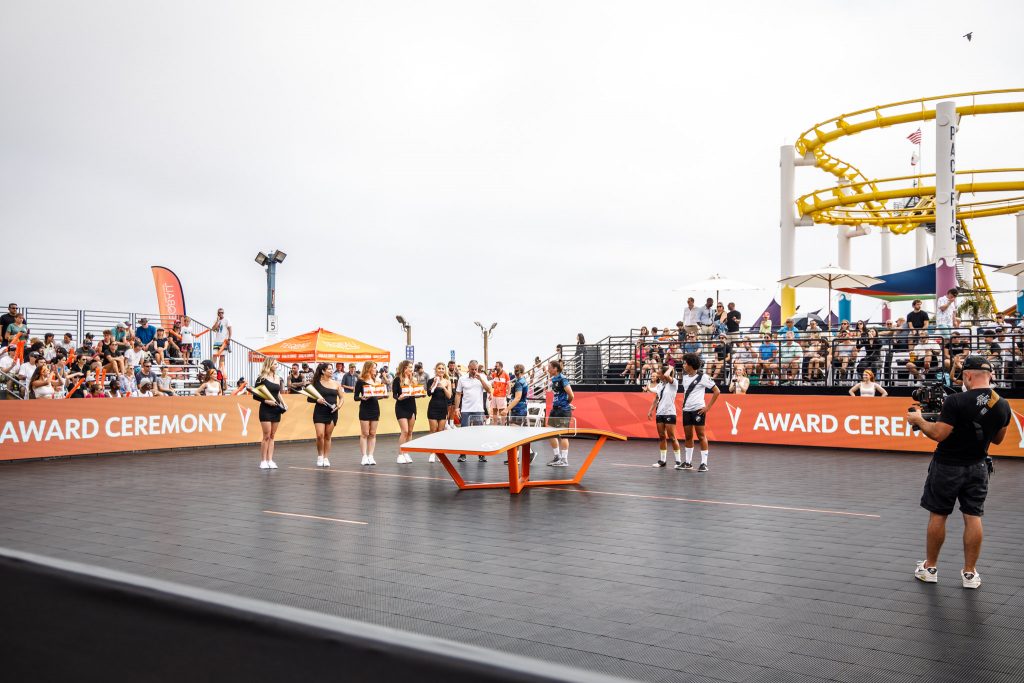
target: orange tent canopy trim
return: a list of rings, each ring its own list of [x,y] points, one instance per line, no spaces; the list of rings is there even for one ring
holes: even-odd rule
[[[267,346],[251,354],[250,360],[257,363],[267,356],[274,358],[282,363],[297,362],[351,362],[368,360],[382,362],[390,362],[390,352],[349,337],[326,330],[321,327],[310,332],[298,335]]]

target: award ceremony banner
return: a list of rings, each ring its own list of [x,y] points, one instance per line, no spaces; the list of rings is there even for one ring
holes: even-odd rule
[[[248,395],[241,396],[104,399],[80,399],[4,401],[0,421],[0,460],[200,447],[258,442],[262,437],[258,414],[259,404]],[[315,439],[312,421],[313,405],[302,395],[284,395],[289,410],[284,413],[276,437],[277,442]],[[334,437],[359,435],[358,405],[349,397],[342,405]],[[391,398],[382,401],[378,435],[399,433]],[[429,423],[424,418],[416,424],[416,431],[426,431]],[[419,399],[418,413],[426,415],[426,399]]]
[[[895,451],[932,452],[937,444],[910,428],[905,412],[912,401],[908,398],[893,398],[834,396],[797,396],[754,394],[736,395],[723,393],[708,415],[706,433],[709,441]],[[579,427],[611,430],[633,438],[657,438],[655,422],[646,418],[653,399],[652,393],[628,392],[576,392],[574,416]],[[1024,400],[1010,400],[1012,418],[1004,443],[990,447],[990,455],[1024,456]],[[683,429],[679,423],[676,434],[682,439]],[[682,404],[681,391],[676,405]]]

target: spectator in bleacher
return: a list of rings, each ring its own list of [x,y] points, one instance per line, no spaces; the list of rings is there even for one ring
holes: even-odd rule
[[[139,369],[133,373],[136,383],[139,384],[144,379],[148,379],[155,384],[158,374],[153,369],[153,363],[148,359],[143,361]]]
[[[16,345],[4,345],[0,350],[0,373],[4,373],[0,381],[8,392],[13,393],[18,392],[20,395],[20,387],[17,381],[17,374],[21,364],[15,359]]]
[[[124,343],[115,341],[111,330],[104,330],[103,337],[99,350],[106,369],[117,374],[124,374],[126,371],[126,365],[124,355],[125,347]]]
[[[97,350],[94,345],[92,333],[86,333],[81,346],[76,351],[76,356],[79,357],[92,358],[97,354]]]
[[[687,334],[693,333],[696,336],[699,332],[700,311],[695,306],[695,300],[692,296],[687,299],[687,305],[683,310],[682,320],[681,322],[684,329]]]
[[[740,326],[742,319],[741,313],[736,308],[734,302],[728,302],[725,322],[727,327],[727,332],[733,337],[739,334]]]
[[[716,339],[718,337],[722,334],[726,334],[728,330],[726,322],[726,313],[722,302],[717,302],[713,317],[712,328],[712,333]]]
[[[850,372],[854,369],[857,352],[855,339],[850,334],[848,322],[844,321],[847,329],[842,329],[838,332],[834,344],[832,357],[833,365],[833,370],[837,372],[839,378],[848,379]]]
[[[172,381],[168,369],[164,367],[160,367],[155,369],[157,373],[157,378],[152,390],[155,396],[174,396]]]
[[[714,347],[713,352],[706,361],[707,365],[707,372],[713,379],[718,380],[724,371],[729,360],[732,349],[732,345],[727,334],[720,334],[717,342]]]
[[[748,393],[750,381],[745,372],[745,371],[741,365],[735,372],[729,384],[728,390],[732,393],[737,394],[744,394]]]
[[[127,373],[122,375],[118,375],[118,379],[121,390],[124,396],[134,396],[138,391],[138,383],[135,379],[135,374],[130,368]]]
[[[16,316],[18,313],[18,306],[14,303],[10,303],[6,313],[0,315],[0,334],[3,334],[6,340],[6,330],[9,325],[15,322]],[[27,320],[22,315],[22,321],[27,324]]]
[[[817,320],[811,317],[804,332],[804,336],[813,339],[817,339],[821,335],[823,331],[819,325]]]
[[[735,372],[741,369],[746,373],[757,369],[759,356],[758,350],[752,347],[750,340],[744,339],[740,339],[733,343],[731,355],[732,365]]]
[[[867,328],[865,331],[865,336],[861,344],[864,354],[857,364],[857,369],[862,373],[866,370],[871,370],[876,373],[881,367],[881,363],[883,347],[877,328]]]
[[[875,373],[869,369],[865,369],[861,374],[861,381],[851,387],[849,391],[850,396],[872,397],[877,396],[884,397],[888,396],[886,390],[879,384],[875,380]]]
[[[71,352],[75,350],[75,345],[73,340],[73,336],[69,331],[63,334],[63,339],[59,346],[62,348],[70,355]]]
[[[702,357],[703,345],[698,339],[697,334],[689,331],[687,331],[685,340],[681,348],[683,354],[693,353],[699,357]]]
[[[307,383],[304,374],[301,372],[298,364],[292,364],[288,375],[286,379],[286,387],[288,393],[298,393]]]
[[[41,352],[44,360],[50,362],[56,358],[57,354],[57,347],[55,341],[55,334],[48,332],[44,334],[43,345]]]
[[[7,324],[4,328],[4,339],[7,343],[28,342],[29,338],[29,329],[25,321],[25,317],[22,313],[18,312],[13,315],[13,321]]]
[[[29,384],[36,371],[41,358],[37,352],[30,352],[27,356],[25,361],[20,364],[18,371],[18,378],[21,385],[22,394],[27,398],[29,397]]]
[[[636,379],[637,371],[636,361],[632,360],[628,360],[623,371],[618,375],[624,379],[628,379],[629,384],[635,383]]]
[[[150,380],[144,379],[138,386],[138,388],[134,395],[137,397],[146,398],[152,398],[154,395],[154,385]]]
[[[969,340],[964,338],[959,331],[953,331],[950,336],[950,339],[944,344],[945,348],[945,368],[948,373],[951,369],[951,363],[954,358],[961,355],[967,355],[970,349],[970,344]]]
[[[917,335],[916,340],[911,351],[911,356],[905,366],[912,377],[917,380],[923,380],[929,372],[936,364],[941,367],[942,345],[930,338],[925,330],[920,330]]]
[[[782,326],[781,325],[778,331],[778,338],[785,340],[788,333],[793,333],[794,337],[798,334],[799,331],[795,324],[794,318],[787,318]]]
[[[959,291],[955,288],[950,288],[944,296],[938,298],[936,302],[935,325],[936,332],[945,339],[949,339],[952,329],[959,325],[959,321],[956,316],[956,302]]]
[[[785,373],[785,378],[790,381],[795,380],[800,378],[800,372],[802,368],[804,355],[804,350],[796,340],[796,333],[791,331],[786,331],[784,338],[785,340],[781,346],[780,351],[780,367]]]
[[[808,339],[804,349],[805,367],[806,369],[805,378],[812,381],[820,380],[824,378],[824,374],[823,369],[827,363],[828,351],[828,341],[822,337]]]
[[[222,388],[220,380],[218,378],[218,374],[216,369],[208,369],[205,374],[203,383],[197,389],[197,395],[206,396],[217,396],[222,394]]]
[[[154,327],[150,326],[147,318],[144,317],[139,319],[139,324],[136,328],[135,333],[135,337],[141,341],[144,347],[148,346],[154,339],[157,331]]]
[[[210,326],[212,338],[212,350],[213,354],[218,360],[218,368],[221,374],[224,374],[226,362],[226,355],[231,352],[230,344],[232,339],[233,329],[230,320],[225,317],[225,313],[223,308],[219,308],[217,312],[217,316],[214,322]]]
[[[763,339],[765,335],[770,335],[773,330],[773,323],[769,311],[762,312],[762,318],[760,322],[758,332],[762,339]]]
[[[699,309],[698,323],[700,327],[700,333],[706,339],[712,339],[714,317],[714,298],[707,298],[704,306]]]
[[[859,351],[864,348],[867,342],[867,325],[865,321],[859,319],[856,323],[852,334],[856,342],[856,345]]]
[[[922,301],[917,299],[912,302],[912,311],[906,317],[907,323],[912,330],[923,330],[927,329],[929,321],[929,316],[922,308]]]
[[[780,366],[780,350],[773,334],[769,333],[764,336],[757,350],[758,356],[756,370],[762,381],[768,378],[778,374]]]
[[[141,367],[146,354],[140,341],[136,338],[132,348],[127,350],[124,354],[127,368],[134,373],[138,371]]]
[[[31,397],[35,399],[53,399],[58,389],[62,389],[62,384],[53,373],[49,364],[44,361],[37,362],[36,368],[29,382]]]
[[[156,336],[148,343],[147,348],[152,354],[157,364],[161,365],[165,364],[170,356],[172,349],[176,350],[177,348],[173,341],[166,335],[166,331],[162,328],[156,329]]]
[[[196,348],[195,335],[191,328],[191,321],[189,316],[183,316],[180,325],[180,340],[175,340],[181,350],[182,356],[187,361],[196,355]]]
[[[89,384],[89,388],[87,398],[108,398],[106,391],[101,383],[97,381],[94,381]]]

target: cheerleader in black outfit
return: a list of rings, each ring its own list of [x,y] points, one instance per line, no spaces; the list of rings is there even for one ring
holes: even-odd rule
[[[279,469],[273,459],[276,432],[280,423],[282,412],[279,406],[281,385],[276,373],[276,361],[268,356],[264,361],[254,386],[264,386],[274,397],[274,401],[261,399],[254,394],[250,394],[254,400],[259,401],[259,420],[262,432],[260,469]]]
[[[362,455],[361,465],[366,466],[376,465],[373,453],[375,446],[377,428],[380,417],[379,397],[364,396],[364,389],[375,384],[376,370],[376,362],[366,361],[358,378],[353,393],[354,400],[359,402],[360,442],[360,447]]]
[[[400,434],[398,444],[400,449],[403,444],[411,440],[417,415],[416,398],[411,396],[403,396],[403,387],[411,388],[418,385],[413,375],[413,363],[409,360],[403,360],[398,366],[392,388],[392,394],[395,399],[395,415],[400,427]],[[412,464],[411,455],[399,451],[396,461],[400,464]]]
[[[318,454],[317,467],[330,467],[329,454],[332,442],[331,437],[338,420],[339,411],[344,398],[341,394],[341,385],[333,379],[333,369],[330,363],[320,363],[316,368],[312,385],[320,394],[324,398],[320,399],[307,398],[307,402],[314,403],[313,421],[316,434],[317,450]]]
[[[430,434],[445,429],[450,403],[454,395],[451,378],[449,378],[448,371],[444,363],[436,363],[435,368],[435,376],[428,384],[428,393],[430,399],[427,410],[427,414]],[[436,454],[432,453],[428,458],[428,462],[437,462]]]

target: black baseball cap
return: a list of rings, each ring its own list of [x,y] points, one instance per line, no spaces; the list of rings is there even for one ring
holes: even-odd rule
[[[984,356],[972,355],[965,359],[962,369],[965,371],[972,370],[976,370],[992,372],[992,365]]]

